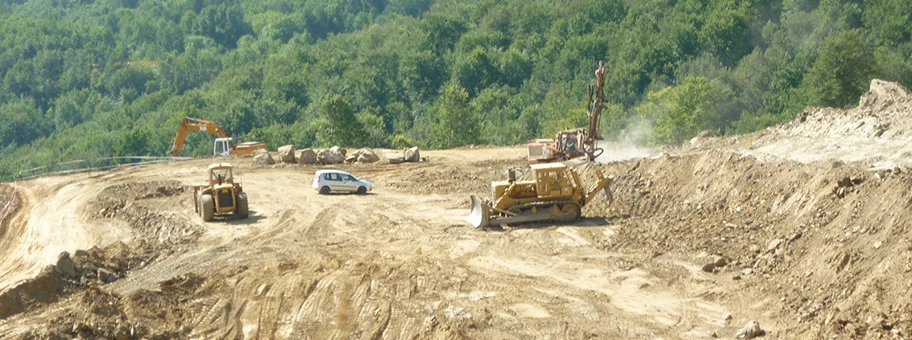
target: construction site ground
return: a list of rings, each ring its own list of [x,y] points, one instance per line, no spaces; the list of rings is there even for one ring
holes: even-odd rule
[[[610,144],[599,162],[571,162],[588,184],[598,169],[615,176],[614,201],[610,208],[602,195],[583,209],[583,218],[578,222],[542,223],[476,230],[463,220],[469,211],[469,195],[490,196],[490,181],[505,179],[507,168],[527,166],[524,147],[477,147],[421,152],[428,162],[393,164],[385,162],[333,166],[374,182],[374,190],[366,195],[320,195],[310,187],[314,172],[329,165],[254,165],[251,158],[209,158],[65,175],[54,175],[0,185],[0,339],[144,338],[265,339],[732,339],[750,320],[759,323],[764,338],[791,339],[906,338],[912,336],[912,104],[911,93],[896,84],[874,80],[856,109],[809,108],[792,122],[749,135],[697,138],[681,146],[646,149]],[[250,219],[220,218],[205,224],[193,209],[192,186],[203,183],[209,163],[228,160],[236,165],[236,176],[249,194]]]

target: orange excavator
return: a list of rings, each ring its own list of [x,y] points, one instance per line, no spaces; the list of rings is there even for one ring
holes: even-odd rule
[[[169,154],[173,157],[178,156],[183,146],[186,137],[189,131],[197,131],[212,134],[218,136],[215,140],[213,148],[213,154],[221,156],[238,155],[247,155],[252,154],[255,150],[266,149],[266,145],[261,142],[249,142],[233,145],[233,139],[226,130],[216,123],[211,121],[184,116],[182,120],[176,137]]]
[[[605,151],[596,147],[596,140],[603,140],[601,132],[598,128],[604,97],[603,90],[605,79],[605,67],[601,60],[595,74],[597,82],[594,93],[591,85],[589,89],[590,105],[587,111],[589,116],[589,127],[570,129],[558,132],[553,139],[534,139],[527,144],[528,150],[528,159],[530,163],[542,163],[557,162],[585,156],[590,161],[594,160]]]

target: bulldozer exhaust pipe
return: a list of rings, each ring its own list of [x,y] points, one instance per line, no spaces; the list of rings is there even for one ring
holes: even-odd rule
[[[469,215],[464,219],[476,228],[482,228],[488,226],[490,221],[490,212],[487,206],[482,199],[480,199],[474,195],[471,195],[471,210]]]

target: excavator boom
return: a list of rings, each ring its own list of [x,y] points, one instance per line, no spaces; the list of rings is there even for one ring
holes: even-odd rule
[[[172,157],[178,156],[183,146],[185,138],[186,138],[189,131],[197,131],[212,134],[218,136],[218,138],[226,138],[230,137],[226,130],[216,123],[211,121],[184,116],[179,127],[178,132],[171,149],[169,153]]]

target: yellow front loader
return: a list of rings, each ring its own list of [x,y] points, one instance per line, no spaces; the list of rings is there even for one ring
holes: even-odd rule
[[[195,212],[199,213],[204,222],[208,222],[212,221],[216,215],[225,215],[232,214],[243,219],[248,218],[249,214],[248,200],[247,195],[239,181],[234,178],[233,167],[230,163],[218,163],[209,165],[209,177],[207,183],[203,185],[195,187],[193,195],[195,208]]]
[[[509,170],[508,180],[492,182],[492,196],[490,200],[483,200],[472,194],[471,199],[472,210],[466,220],[476,228],[481,228],[491,225],[514,224],[520,223],[553,220],[574,221],[580,218],[582,207],[592,200],[597,192],[602,190],[606,193],[609,207],[614,200],[610,189],[613,178],[605,176],[601,171],[597,170],[598,182],[590,188],[584,188],[577,172],[562,163],[531,164],[534,180],[517,182],[514,169]]]

